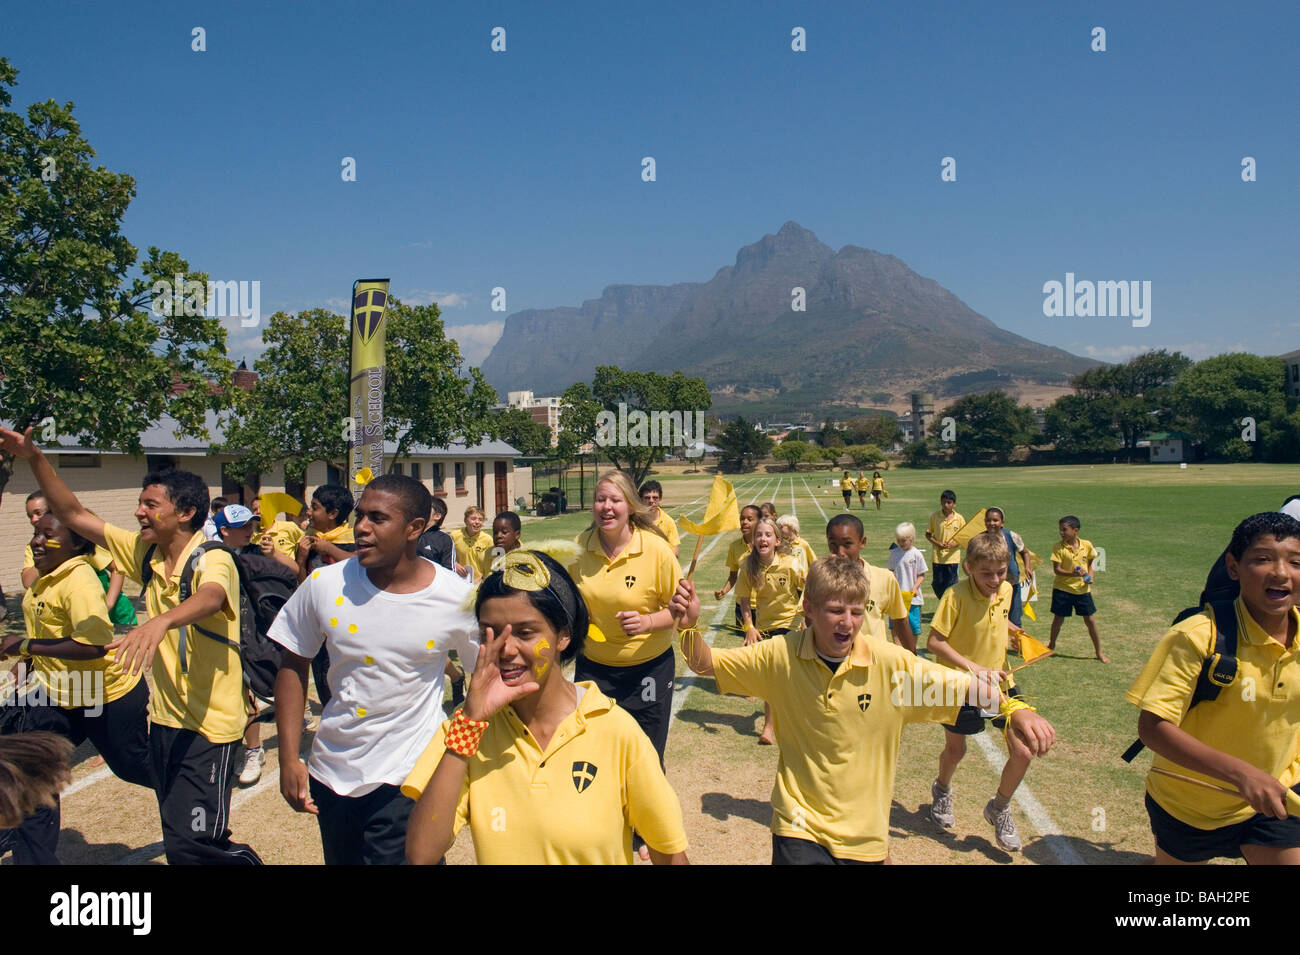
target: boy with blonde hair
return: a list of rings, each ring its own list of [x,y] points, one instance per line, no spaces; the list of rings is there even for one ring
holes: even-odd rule
[[[938,664],[977,675],[999,684],[1009,699],[1021,696],[1005,663],[1009,644],[1009,612],[1011,604],[1011,587],[1006,581],[1008,550],[1001,535],[984,532],[971,539],[964,564],[968,577],[945,592],[933,617],[928,644]],[[1036,751],[1016,734],[1006,733],[1008,760],[1003,770],[996,793],[984,808],[984,818],[994,828],[997,844],[1007,852],[1020,851],[1021,845],[1009,804]],[[933,784],[931,817],[942,828],[952,828],[955,823],[951,786],[953,776],[966,751],[965,737],[983,732],[985,715],[976,707],[964,707],[954,725],[945,727],[945,746],[940,756],[938,776]]]
[[[895,540],[898,546],[890,551],[887,567],[895,576],[901,591],[912,593],[911,599],[908,603],[908,622],[913,639],[913,648],[921,633],[921,609],[923,605],[922,582],[929,568],[920,550],[915,547],[916,527],[910,522],[902,522],[895,527]]]
[[[797,517],[791,513],[777,517],[775,523],[777,530],[785,544],[789,546],[791,552],[797,555],[802,555],[806,570],[810,568],[817,558],[810,544],[800,536],[801,532],[800,523]]]
[[[991,676],[956,671],[919,659],[906,650],[868,635],[863,628],[869,586],[855,557],[828,557],[813,563],[802,600],[806,627],[738,649],[711,649],[697,630],[682,632],[682,649],[693,672],[715,676],[720,693],[760,696],[771,704],[778,725],[780,757],[772,797],[772,864],[844,864],[889,862],[889,818],[902,727],[911,722],[955,720],[964,702],[1000,706],[1022,744],[1036,753],[1045,753],[1055,739],[1051,726],[1024,706],[1002,698]],[[938,692],[899,694],[901,683],[927,681]]]

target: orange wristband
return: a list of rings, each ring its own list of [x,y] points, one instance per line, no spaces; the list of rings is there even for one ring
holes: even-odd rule
[[[457,709],[445,734],[445,749],[467,758],[472,758],[477,752],[480,740],[488,725],[488,721],[473,721],[464,716],[463,709]]]

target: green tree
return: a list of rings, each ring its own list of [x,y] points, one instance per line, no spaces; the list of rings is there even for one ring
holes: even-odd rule
[[[895,442],[901,441],[902,433],[896,418],[878,414],[852,418],[845,422],[844,431],[845,441],[850,445],[876,445],[882,448],[892,447]]]
[[[999,390],[987,393],[963,397],[945,410],[943,415],[954,417],[956,424],[956,440],[954,444],[954,458],[957,462],[967,464],[983,461],[1006,463],[1017,445],[1030,443],[1036,435],[1034,416],[1030,408],[1017,405],[1014,399]]]
[[[526,409],[518,408],[508,408],[491,414],[489,421],[489,430],[494,438],[504,440],[526,456],[542,456],[551,454],[551,429],[545,424],[534,420]]]
[[[788,463],[790,471],[796,471],[799,463],[818,461],[821,457],[821,449],[807,442],[803,441],[786,439],[772,451],[772,456]]]
[[[262,335],[268,347],[254,366],[260,379],[222,445],[237,455],[230,472],[264,471],[283,460],[289,480],[302,480],[307,466],[317,460],[345,468],[348,450],[348,380],[350,341],[347,318],[324,309],[311,309],[295,315],[275,312]],[[408,306],[390,297],[387,315],[387,379],[385,385],[385,439],[397,445],[391,460],[407,456],[414,445],[445,446],[460,438],[472,445],[490,431],[489,409],[496,395],[476,367],[461,375],[462,360],[455,339],[446,339],[437,305]]]
[[[603,408],[592,392],[590,386],[583,382],[578,382],[566,389],[561,396],[560,431],[558,439],[557,454],[564,461],[575,460],[582,446],[594,443],[598,416]]]
[[[204,316],[207,275],[192,271],[179,254],[150,247],[135,279],[127,278],[137,263],[138,251],[121,233],[122,221],[136,188],[132,177],[91,163],[96,153],[82,134],[70,101],[61,106],[50,100],[29,105],[25,116],[9,109],[18,72],[5,58],[0,59],[0,416],[20,430],[36,425],[35,439],[48,443],[53,433],[95,447],[140,454],[140,433],[167,415],[175,420],[177,433],[206,439],[205,413],[225,411],[237,399],[229,385],[234,367],[225,352],[226,333],[219,319]],[[155,281],[173,282],[176,276],[199,284],[191,316],[182,308],[153,311]],[[0,453],[0,495],[14,472],[12,456]]]
[[[855,467],[860,468],[872,467],[885,458],[884,452],[874,444],[853,444],[837,450],[842,454],[848,454],[852,459]]]
[[[1060,397],[1045,410],[1044,434],[1046,440],[1054,444],[1058,450],[1067,453],[1098,453],[1112,452],[1119,447],[1118,433],[1111,409],[1105,403],[1080,394],[1067,394]]]
[[[756,430],[752,423],[743,418],[737,418],[726,426],[718,437],[717,444],[721,448],[720,461],[721,470],[725,472],[741,472],[753,469],[758,461],[771,452],[773,443],[770,437]]]
[[[655,419],[652,415],[675,415],[677,424],[690,432],[690,440],[695,440],[695,412],[702,412],[711,406],[711,396],[703,379],[686,377],[680,371],[668,376],[653,372],[629,372],[614,366],[597,366],[590,392],[605,413],[606,424],[613,418],[613,427],[593,429],[599,452],[608,456],[615,466],[627,472],[635,485],[639,486],[649,474],[651,467],[673,448],[678,436],[662,417]],[[659,425],[635,429],[633,412],[640,412]],[[625,435],[619,434],[617,415],[621,414],[620,406],[624,406],[628,421]]]
[[[1173,388],[1172,397],[1180,427],[1192,435],[1210,456],[1238,460],[1263,457],[1260,438],[1261,423],[1268,423],[1263,436],[1277,438],[1286,432],[1288,417],[1285,394],[1285,366],[1281,359],[1244,353],[1215,356],[1200,362],[1182,374]],[[1250,433],[1247,417],[1255,422],[1255,441],[1242,440]]]
[[[1180,353],[1161,349],[1140,354],[1124,364],[1094,368],[1079,375],[1072,381],[1077,393],[1106,411],[1119,432],[1122,445],[1131,457],[1139,441],[1149,432],[1171,425],[1173,417],[1171,386],[1192,364],[1191,360]]]

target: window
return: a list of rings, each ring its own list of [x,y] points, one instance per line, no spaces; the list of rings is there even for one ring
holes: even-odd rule
[[[401,475],[404,473],[403,469],[403,465],[399,462],[395,462],[392,466],[392,473],[396,475]]]
[[[326,484],[345,485],[343,478],[343,472],[335,466],[326,464]]]
[[[1295,382],[1300,382],[1300,364],[1292,364],[1292,380]]]
[[[465,466],[464,462],[456,462],[454,465],[454,472],[455,488],[457,492],[465,493]]]
[[[477,506],[481,509],[485,507],[484,486],[485,488],[485,463],[479,460],[476,464],[476,500]]]
[[[173,456],[163,455],[146,455],[146,470],[149,472],[158,472],[176,469],[176,460]]]
[[[65,453],[56,456],[60,468],[98,468],[102,467],[101,456],[97,453]]]
[[[431,463],[433,490],[438,491],[442,491],[445,481],[444,469],[442,463],[438,462]]]
[[[410,465],[410,476],[417,480],[421,480],[421,467],[419,463],[412,462]]]

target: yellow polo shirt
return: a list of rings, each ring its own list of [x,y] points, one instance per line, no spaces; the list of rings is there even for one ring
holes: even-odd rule
[[[805,628],[742,648],[711,651],[719,692],[760,697],[772,704],[780,755],[772,797],[772,833],[819,843],[838,858],[881,862],[888,854],[889,817],[902,727],[908,723],[926,721],[953,723],[968,693],[969,676],[916,657],[902,648],[871,638],[859,630],[849,657],[833,672],[816,653],[812,629]],[[924,679],[941,689],[929,698],[949,705],[924,705],[920,693],[912,705],[895,705],[891,696],[902,680]]]
[[[1239,758],[1280,780],[1288,788],[1300,783],[1300,662],[1295,639],[1290,650],[1264,632],[1239,598],[1235,603],[1238,625],[1238,677],[1213,700],[1205,700],[1188,709],[1204,661],[1214,650],[1212,619],[1205,612],[1186,619],[1169,629],[1124,697],[1128,702],[1175,724],[1202,743]],[[1175,818],[1198,829],[1209,830],[1244,822],[1256,812],[1241,798],[1152,773],[1147,775],[1146,792]],[[1223,782],[1155,755],[1152,766],[1224,786]],[[1300,611],[1292,610],[1293,617],[1300,623]]]
[[[671,547],[675,550],[680,547],[680,535],[675,521],[674,521],[661,506],[658,510],[658,516],[655,521],[655,526],[660,530]]]
[[[796,537],[790,543],[792,550],[803,557],[805,564],[805,570],[810,569],[812,565],[817,559],[815,552],[812,547],[806,540],[801,537]]]
[[[625,635],[616,613],[629,610],[644,613],[655,613],[668,607],[682,574],[679,562],[664,539],[635,527],[630,542],[612,562],[604,553],[597,530],[592,528],[578,536],[582,554],[569,570],[587,606],[591,621],[607,637],[604,642],[586,640],[582,652],[590,660],[608,666],[631,666],[653,660],[671,648],[675,626],[634,636]]]
[[[869,585],[869,590],[864,624],[869,635],[885,642],[892,642],[889,620],[908,618],[909,608],[903,601],[901,592],[894,574],[886,568],[875,567],[860,557]]]
[[[472,568],[475,574],[481,577],[490,572],[491,550],[494,546],[493,537],[482,529],[474,538],[467,538],[464,528],[459,528],[448,532],[453,541],[457,563]]]
[[[856,489],[860,492],[865,492],[870,490],[871,484],[871,480],[864,476],[857,478],[856,483]]]
[[[114,640],[113,627],[109,619],[103,589],[90,556],[82,555],[71,559],[39,578],[24,596],[22,604],[28,637],[34,640],[70,640],[93,646],[105,646]],[[31,658],[34,671],[44,686],[48,698],[62,708],[93,707],[120,699],[140,681],[141,674],[126,676],[111,655],[89,660],[69,660],[34,654]],[[95,685],[101,679],[102,687]]]
[[[872,491],[883,491],[884,487],[883,478],[879,477],[872,478]]]
[[[633,864],[632,833],[634,829],[654,850],[671,855],[688,849],[680,805],[661,768],[655,748],[633,719],[589,682],[581,682],[577,709],[561,722],[544,751],[510,705],[492,716],[474,757],[469,760],[453,827],[457,833],[469,822],[479,865]],[[404,795],[418,801],[444,754],[445,721],[401,787]]]
[[[953,539],[965,524],[965,519],[955,510],[946,520],[941,511],[932,512],[929,519],[928,531],[937,541]],[[948,548],[940,548],[932,542],[932,555],[931,564],[959,564],[961,560],[961,547],[955,546]]]
[[[794,627],[802,615],[802,593],[808,570],[801,555],[777,553],[771,564],[761,570],[757,587],[752,583],[744,565],[741,566],[735,591],[737,601],[748,597],[752,608],[756,605],[758,609],[754,624],[760,630]]]
[[[261,539],[269,538],[276,550],[288,557],[296,559],[296,551],[297,545],[304,535],[304,531],[297,523],[290,521],[275,521],[270,526],[254,536],[252,543],[260,543]]]
[[[179,653],[181,630],[169,629],[155,654],[152,670],[154,685],[151,700],[151,721],[164,726],[195,731],[212,743],[234,742],[243,736],[247,720],[240,655],[239,576],[232,556],[223,550],[207,552],[193,575],[191,595],[204,583],[218,582],[226,592],[226,601],[219,611],[186,628],[187,668],[182,672]],[[195,548],[206,540],[200,530],[194,532],[168,578],[164,570],[164,556],[159,546],[151,559],[153,575],[145,592],[146,606],[151,619],[178,606],[181,571]],[[142,568],[149,545],[139,534],[105,523],[106,544],[120,572],[138,582],[142,582]],[[195,625],[216,633],[234,646],[219,642],[192,630]]]
[[[742,537],[733,541],[729,546],[726,558],[726,565],[729,571],[734,572],[738,571],[741,563],[745,558],[751,548],[751,544],[746,542]]]
[[[112,557],[105,548],[96,545],[90,558],[90,562],[95,570],[104,570],[112,563]],[[30,544],[25,546],[22,570],[35,568],[34,555]]]
[[[951,646],[973,663],[986,668],[1005,670],[1008,640],[1008,626],[1013,590],[1011,583],[1004,581],[992,598],[982,596],[972,579],[968,577],[945,591],[931,621],[931,628],[944,637]],[[1005,686],[1014,686],[1014,677],[1009,677]]]
[[[1051,555],[1052,562],[1072,569],[1080,566],[1087,570],[1090,561],[1096,559],[1098,553],[1090,541],[1078,537],[1075,548],[1068,547],[1063,541],[1058,542]],[[1075,594],[1082,594],[1090,592],[1090,585],[1078,576],[1057,574],[1054,569],[1053,588]]]
[[[841,491],[853,491],[855,484],[854,480],[850,477],[845,477],[840,480],[840,485]]]

